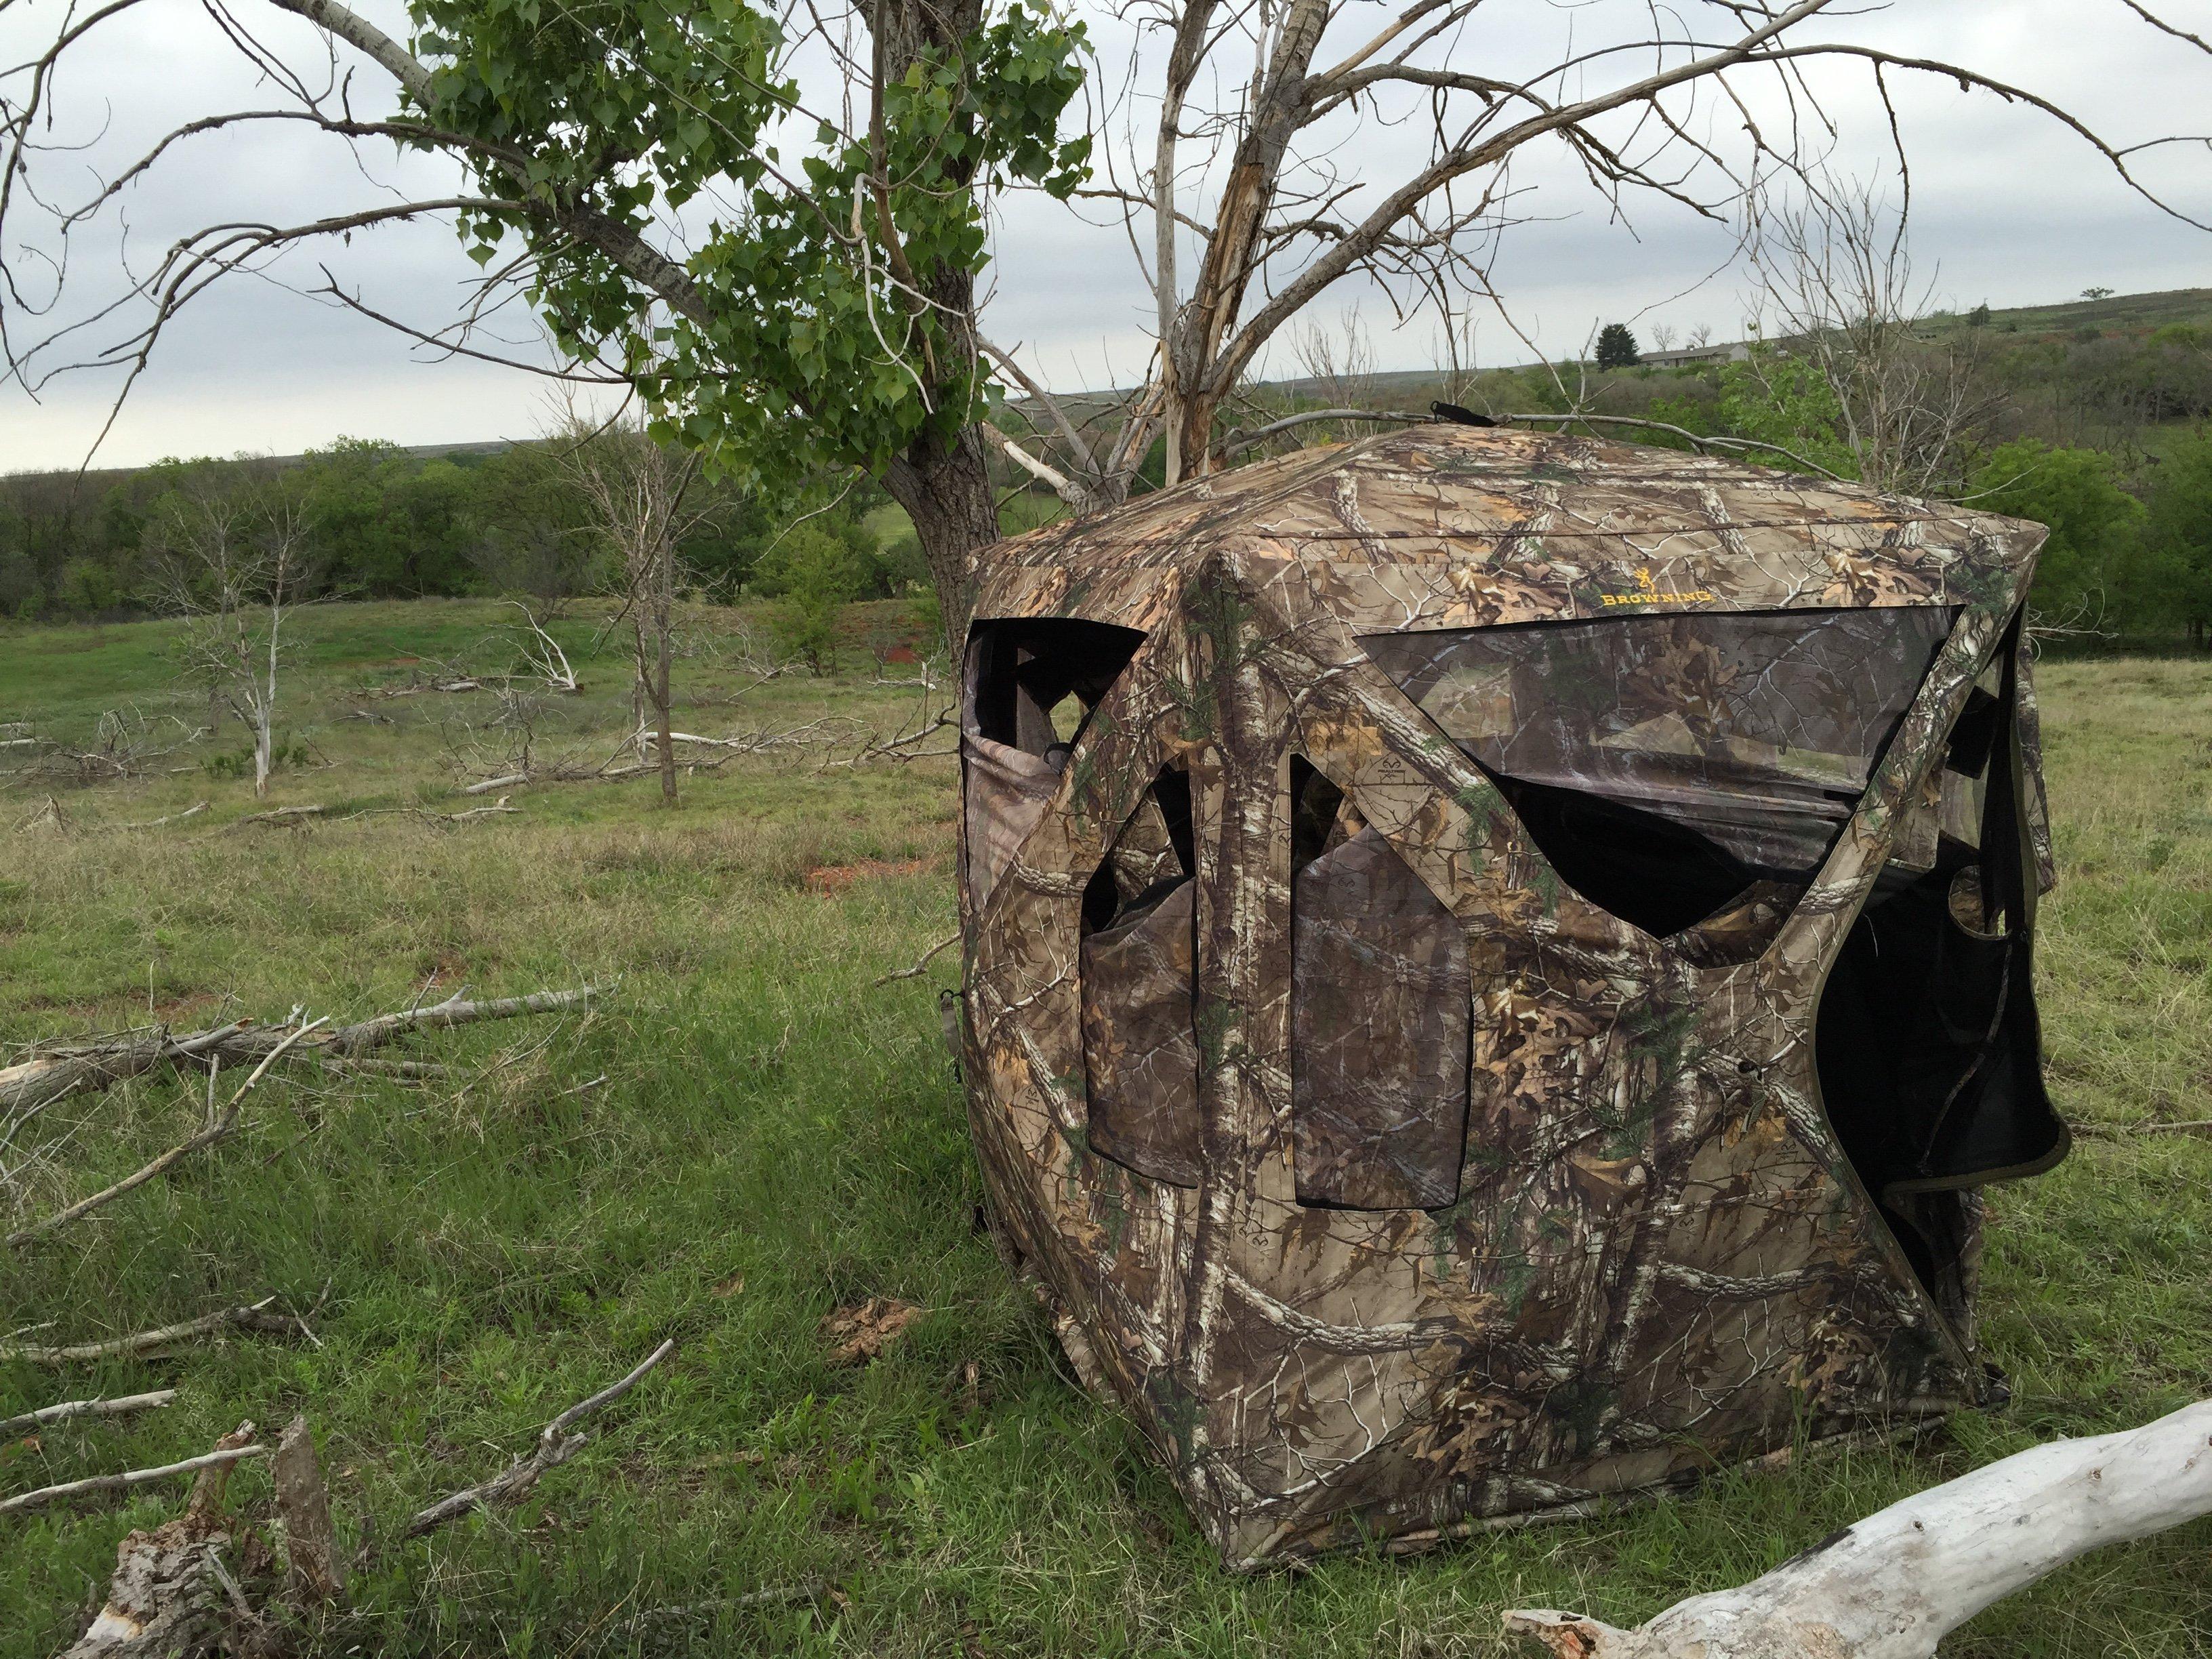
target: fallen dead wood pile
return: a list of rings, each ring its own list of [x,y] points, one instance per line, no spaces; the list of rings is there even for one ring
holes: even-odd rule
[[[195,1483],[182,1515],[151,1530],[134,1530],[122,1540],[104,1606],[64,1659],[184,1659],[217,1653],[282,1653],[289,1617],[343,1597],[348,1577],[308,1422],[301,1415],[285,1429],[271,1458],[276,1543],[272,1547],[246,1519],[227,1512],[223,1502],[228,1473],[237,1463],[268,1454],[251,1421],[221,1438],[209,1453],[174,1463],[91,1478],[26,1493],[0,1504],[0,1510],[25,1510],[194,1473]],[[590,1442],[576,1425],[622,1397],[676,1350],[672,1338],[617,1382],[562,1411],[541,1430],[536,1447],[493,1479],[453,1493],[417,1512],[391,1536],[390,1547],[427,1534],[479,1509],[509,1506],[525,1498],[544,1473],[567,1461]],[[350,1565],[358,1571],[381,1553],[366,1537]]]
[[[291,1058],[350,1059],[412,1033],[568,1009],[589,1003],[604,988],[591,987],[483,1001],[467,1001],[461,991],[435,1005],[394,1012],[307,1036],[291,1024],[263,1026],[246,1020],[180,1035],[157,1027],[64,1045],[46,1045],[29,1058],[0,1070],[0,1119],[40,1109],[73,1091],[103,1088],[166,1064],[251,1066],[287,1049]]]

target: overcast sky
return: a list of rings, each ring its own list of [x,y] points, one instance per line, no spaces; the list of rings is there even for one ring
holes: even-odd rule
[[[240,276],[210,290],[175,322],[99,453],[99,465],[134,465],[173,453],[296,451],[348,434],[420,445],[526,435],[545,422],[544,383],[514,370],[463,362],[435,362],[369,320],[297,291],[319,283],[319,261],[370,304],[432,327],[448,317],[475,270],[444,224],[387,227],[283,264],[271,279]],[[1899,89],[1905,137],[1914,165],[1913,256],[1942,301],[2002,306],[2064,300],[2093,283],[2125,292],[2212,284],[2212,240],[2127,194],[2106,163],[2045,118],[1925,79]],[[1571,353],[1607,319],[1740,333],[1747,284],[1728,260],[1731,234],[1675,207],[1647,204],[1622,226],[1554,158],[1533,157],[1517,177],[1535,219],[1506,234],[1492,278],[1547,355]],[[1954,57],[2054,98],[2123,143],[2212,123],[2212,64],[2136,22],[2116,0],[1906,0],[1832,27],[1904,53]],[[339,209],[454,188],[445,164],[375,147],[362,165],[338,142],[270,128],[193,138],[149,185],[126,193],[127,241],[103,226],[77,238],[61,315],[112,294],[119,258],[142,262],[186,228],[246,216],[294,223]],[[1087,229],[1056,203],[1013,198],[1002,207],[986,330],[1063,390],[1127,383],[1144,362],[1151,301],[1118,225]],[[195,0],[156,0],[98,35],[61,82],[55,137],[94,144],[81,155],[49,158],[37,182],[46,200],[73,200],[172,125],[211,111],[276,105]],[[0,471],[79,465],[106,416],[115,377],[88,374],[56,380],[35,403],[15,386],[0,388]],[[1540,0],[1492,0],[1468,37],[1488,72],[1559,43],[1581,9]],[[1838,75],[1822,88],[1840,129],[1837,168],[1871,178],[1886,167],[1887,124],[1863,76]],[[1323,304],[1324,320],[1358,302],[1382,367],[1419,367],[1434,360],[1437,325],[1426,319],[1395,335],[1376,296],[1350,292]],[[1334,157],[1344,172],[1385,185],[1411,164],[1419,136],[1402,128],[1348,134]],[[2149,157],[2150,173],[2203,218],[2212,218],[2212,158],[2201,149]],[[16,62],[52,31],[58,0],[0,3],[0,61]],[[1493,320],[1476,337],[1485,362],[1524,362],[1526,350]],[[51,276],[11,243],[5,256],[32,295],[51,288]],[[357,110],[388,100],[373,69],[357,76]],[[2203,0],[2166,0],[2178,21],[2204,33]],[[310,37],[296,19],[273,18],[267,38],[295,46]],[[538,349],[526,317],[506,330],[525,353]],[[362,7],[400,31],[398,4]],[[234,0],[241,17],[266,17],[257,0]],[[36,319],[6,318],[18,339]]]

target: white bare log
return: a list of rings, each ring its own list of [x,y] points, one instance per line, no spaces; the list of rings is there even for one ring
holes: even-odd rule
[[[252,1445],[217,1450],[171,1464],[91,1477],[33,1490],[0,1501],[0,1514],[18,1512],[81,1496],[125,1490],[133,1486],[265,1455],[266,1447]]]
[[[0,1437],[41,1428],[82,1417],[103,1417],[131,1414],[141,1411],[166,1407],[177,1397],[177,1389],[166,1389],[133,1395],[64,1401],[0,1420]]]
[[[1942,1636],[1988,1607],[2094,1548],[2148,1535],[2212,1512],[2212,1400],[2194,1404],[2137,1430],[2053,1443],[2015,1455],[1897,1504],[1825,1540],[1743,1587],[1687,1598],[1632,1631],[1550,1609],[1507,1613],[1506,1630],[1536,1637],[1562,1659],[1931,1659]]]
[[[526,785],[532,781],[532,775],[526,772],[509,774],[482,781],[465,787],[461,792],[464,795],[475,796]]]

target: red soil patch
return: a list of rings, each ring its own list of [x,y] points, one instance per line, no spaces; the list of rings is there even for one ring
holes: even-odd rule
[[[818,866],[807,872],[804,879],[809,890],[826,896],[839,896],[861,880],[883,877],[918,873],[928,867],[932,860],[925,856],[902,861],[873,859],[842,865]]]

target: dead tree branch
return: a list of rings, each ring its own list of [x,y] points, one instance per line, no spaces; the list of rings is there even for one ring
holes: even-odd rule
[[[118,1416],[167,1407],[175,1400],[178,1391],[174,1389],[166,1389],[133,1395],[65,1401],[0,1420],[0,1436],[12,1435],[83,1417]]]
[[[212,1118],[200,1132],[167,1151],[124,1179],[7,1237],[7,1246],[18,1249],[154,1179],[185,1157],[225,1139],[234,1132],[244,1101],[277,1059],[328,1020],[325,1017],[293,1030],[285,1040],[267,1054],[234,1095],[220,1116]],[[207,1088],[211,1105],[221,1061],[211,1061]]]
[[[78,1088],[99,1089],[167,1063],[253,1065],[300,1041],[294,1029],[234,1023],[177,1036],[162,1029],[97,1039],[86,1043],[52,1047],[0,1072],[0,1115],[24,1114]],[[548,992],[485,1001],[467,1001],[459,991],[441,1004],[386,1014],[329,1030],[297,1048],[301,1057],[334,1056],[350,1059],[416,1030],[439,1030],[497,1019],[559,1012],[585,1005],[607,988],[589,985],[573,991]]]
[[[325,815],[329,808],[321,804],[306,804],[283,807],[246,816],[236,820],[222,834],[255,825],[275,824],[299,827],[304,820]]]
[[[100,1341],[59,1346],[24,1344],[0,1344],[0,1363],[21,1362],[55,1365],[146,1354],[185,1340],[231,1328],[288,1334],[301,1328],[293,1316],[267,1311],[278,1298],[274,1294],[256,1303],[234,1306],[169,1326]]]
[[[210,803],[204,799],[185,809],[150,820],[120,823],[113,826],[119,830],[134,830],[155,828],[194,817],[209,810]]]
[[[872,988],[879,988],[890,983],[919,976],[926,969],[932,960],[960,939],[957,933],[931,946],[908,968],[882,975],[872,981]]]
[[[91,1477],[31,1491],[0,1501],[0,1514],[16,1513],[92,1493],[114,1492],[218,1466],[228,1467],[244,1460],[267,1455],[266,1446],[249,1445],[212,1451],[172,1464]]]
[[[564,1410],[542,1430],[536,1449],[489,1481],[454,1492],[416,1513],[398,1534],[403,1540],[422,1536],[477,1509],[516,1503],[528,1492],[544,1473],[565,1462],[588,1443],[588,1434],[568,1432],[574,1425],[620,1398],[676,1350],[674,1339],[665,1340],[647,1358],[617,1382]]]

